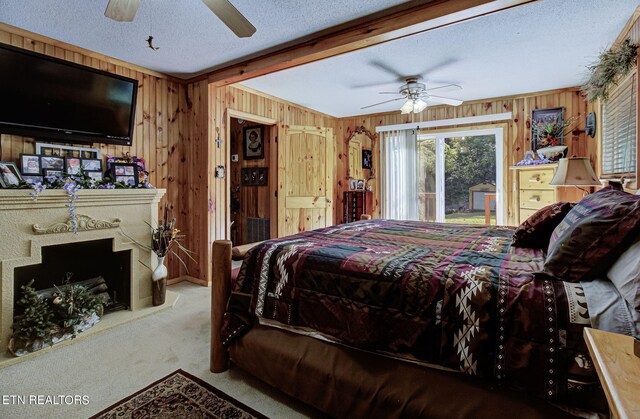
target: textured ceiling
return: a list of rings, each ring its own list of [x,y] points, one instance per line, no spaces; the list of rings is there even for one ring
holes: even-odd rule
[[[0,21],[15,26],[154,70],[186,78],[204,70],[321,30],[406,2],[406,0],[232,0],[233,5],[258,29],[251,38],[238,39],[200,0],[142,0],[133,22],[115,22],[103,16],[108,0],[0,0]],[[155,52],[148,48],[145,41],[151,31],[154,37],[154,45],[161,48]]]
[[[612,44],[640,2],[636,0],[542,0],[499,13],[413,36],[246,81],[241,84],[337,117],[398,110],[404,101],[399,101],[362,110],[361,107],[393,98],[393,95],[379,95],[379,91],[396,91],[402,83],[399,76],[421,75],[429,88],[453,82],[464,86],[462,91],[439,91],[435,94],[466,100],[481,99],[581,85],[586,76],[586,66],[596,59],[600,51]]]
[[[463,85],[462,91],[438,91],[437,95],[472,100],[581,85],[585,78],[585,66],[593,62],[600,51],[611,44],[640,2],[636,0],[541,0],[536,2],[484,17],[243,82],[247,86],[337,117],[398,110],[403,102],[399,101],[363,110],[361,107],[390,99],[393,95],[378,95],[379,91],[396,91],[402,82],[401,76],[421,75],[429,88],[451,82]],[[143,0],[134,21],[129,23],[115,22],[103,16],[108,0],[0,0],[0,21],[151,69],[185,78],[234,60],[332,26],[400,4],[407,0],[230,0],[253,24],[258,29],[252,38],[239,39],[199,0]],[[151,31],[160,50],[154,52],[146,47],[145,39]]]

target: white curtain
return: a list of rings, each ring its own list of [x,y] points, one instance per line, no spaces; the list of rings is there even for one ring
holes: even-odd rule
[[[417,130],[398,130],[393,131],[382,132],[381,147],[381,188],[382,214],[383,218],[406,220],[418,220],[418,193],[417,170]]]

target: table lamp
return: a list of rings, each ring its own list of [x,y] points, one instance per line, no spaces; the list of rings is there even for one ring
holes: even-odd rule
[[[592,167],[588,158],[584,157],[571,157],[569,158],[561,158],[557,169],[553,178],[549,184],[555,186],[575,186],[579,189],[588,194],[589,192],[585,189],[584,189],[579,186],[601,186],[602,184],[597,177]]]

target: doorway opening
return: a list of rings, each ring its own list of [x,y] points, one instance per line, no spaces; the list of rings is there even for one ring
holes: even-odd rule
[[[504,222],[502,177],[502,153],[503,129],[483,129],[481,130],[455,131],[432,134],[423,134],[418,137],[418,197],[419,201],[418,214],[420,220],[445,223],[502,225]]]
[[[275,126],[250,121],[246,119],[231,117],[229,125],[229,149],[230,155],[229,178],[230,191],[229,208],[230,220],[229,218],[230,239],[234,246],[262,241],[272,238],[273,232],[270,221],[278,214],[272,214],[271,201],[272,191],[275,187],[275,167],[270,167],[270,159],[276,145],[272,139],[276,135],[272,133]]]

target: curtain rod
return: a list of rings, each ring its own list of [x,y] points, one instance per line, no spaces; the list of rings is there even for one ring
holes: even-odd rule
[[[507,113],[502,113],[468,117],[447,119],[431,121],[427,121],[415,123],[411,123],[376,127],[375,132],[385,132],[399,130],[428,128],[443,127],[455,125],[459,125],[474,124],[507,120],[512,119],[512,112],[505,112]]]

